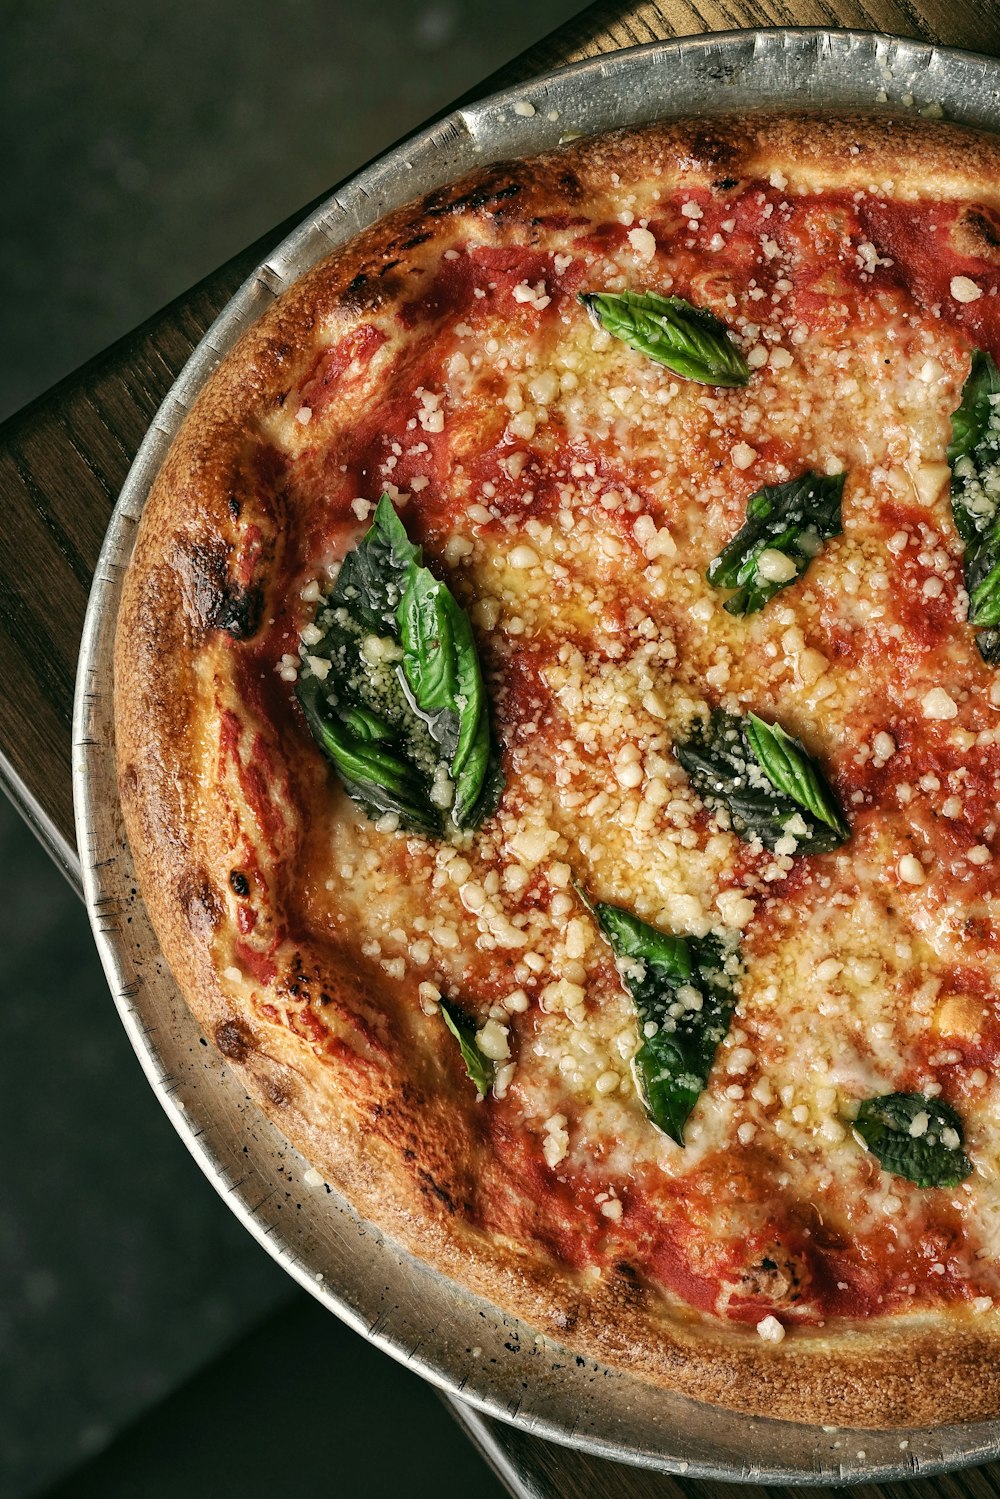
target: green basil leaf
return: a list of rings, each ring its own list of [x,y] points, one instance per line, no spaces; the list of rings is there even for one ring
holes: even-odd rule
[[[493,739],[484,684],[469,621],[448,588],[421,565],[421,550],[411,543],[388,497],[382,496],[369,531],[343,561],[335,587],[316,615],[322,638],[307,654],[330,664],[325,676],[318,677],[305,659],[296,692],[313,736],[332,762],[346,791],[371,817],[397,812],[403,827],[432,836],[472,829],[496,808],[503,787],[499,751]]]
[[[798,805],[832,830],[843,842],[849,835],[849,830],[818,767],[799,742],[791,737],[779,724],[769,725],[752,713],[748,717],[745,732],[748,743],[758,763],[777,790],[790,796]]]
[[[357,624],[369,633],[381,636],[394,636],[397,609],[414,566],[420,565],[420,548],[410,542],[403,525],[388,496],[383,494],[376,508],[371,528],[360,544],[345,556],[328,601],[328,605],[345,607]]]
[[[494,1064],[480,1052],[476,1039],[477,1028],[474,1022],[457,1006],[443,999],[440,1002],[440,1009],[446,1025],[458,1042],[469,1078],[475,1085],[480,1098],[484,1098],[492,1085],[494,1078]]]
[[[683,378],[713,386],[746,386],[750,378],[750,370],[741,352],[730,336],[724,324],[707,309],[700,309],[678,296],[662,296],[656,292],[626,292],[619,293],[581,293],[579,299],[599,325],[634,349],[664,365]]]
[[[736,947],[713,937],[699,940],[663,933],[626,910],[602,902],[592,903],[584,898],[618,959],[620,976],[635,1001],[641,1042],[632,1064],[637,1089],[650,1122],[683,1147],[685,1125],[706,1086],[718,1046],[727,1033],[735,1005],[739,963]]]
[[[747,719],[715,709],[707,724],[698,719],[687,740],[675,744],[674,752],[699,795],[710,806],[728,811],[736,833],[747,841],[757,837],[770,850],[789,835],[795,838],[797,854],[814,854],[834,850],[848,838],[850,832],[815,761],[800,744],[777,726],[768,726],[752,715]]]
[[[466,826],[482,792],[490,760],[491,739],[487,699],[469,619],[446,586],[424,568],[414,569],[397,612],[403,651],[403,671],[415,703],[427,722],[431,735],[448,757],[454,790],[453,819],[459,827]]]
[[[297,694],[311,732],[333,765],[347,793],[374,820],[395,812],[403,826],[431,837],[441,836],[442,827],[441,814],[427,799],[424,781],[405,758],[384,744],[383,739],[367,733],[373,718],[358,710],[351,710],[342,720],[322,700],[322,683],[314,676],[300,678]]]
[[[1000,656],[1000,642],[995,631],[1000,622],[1000,372],[990,354],[979,349],[973,354],[970,372],[963,388],[961,403],[952,416],[952,437],[947,456],[951,469],[951,506],[956,528],[965,546],[964,579],[969,599],[968,620],[977,629],[976,642],[985,660],[993,665]]]
[[[799,580],[824,542],[842,532],[841,506],[845,475],[817,475],[809,471],[785,484],[761,488],[748,501],[746,523],[708,567],[708,581],[718,588],[735,588],[739,591],[724,604],[728,612],[741,615],[759,611],[775,594]],[[795,569],[787,578],[769,579],[758,571],[764,553],[780,553]]]
[[[976,644],[982,658],[987,664],[994,665],[1000,663],[1000,629],[986,628],[976,631]]]
[[[950,1107],[939,1100],[916,1093],[902,1092],[866,1099],[861,1106],[853,1128],[885,1170],[908,1179],[923,1188],[956,1186],[972,1173],[973,1164],[962,1150],[963,1130],[960,1118]]]

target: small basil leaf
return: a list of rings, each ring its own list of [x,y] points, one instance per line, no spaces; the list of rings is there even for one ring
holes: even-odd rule
[[[466,827],[483,790],[490,759],[491,736],[485,689],[469,620],[448,588],[423,567],[414,569],[397,612],[403,651],[403,671],[417,708],[425,718],[432,736],[447,757],[454,788],[453,818],[458,826]]]
[[[752,713],[748,717],[745,732],[748,743],[758,763],[778,791],[786,793],[800,806],[836,833],[843,842],[849,835],[849,830],[818,767],[799,742],[791,737],[779,724],[769,725]]]
[[[951,506],[956,528],[965,546],[965,584],[969,597],[968,620],[977,630],[977,644],[984,659],[991,664],[996,663],[1000,648],[992,633],[1000,623],[1000,372],[989,352],[975,350],[959,408],[952,415],[952,437],[947,454],[951,470]]]
[[[713,386],[745,386],[750,380],[750,370],[741,352],[728,334],[725,325],[708,310],[697,308],[683,298],[655,293],[626,291],[621,293],[582,293],[579,298],[598,325],[636,350],[664,365],[683,378]]]
[[[494,1080],[494,1065],[480,1050],[476,1040],[477,1029],[474,1022],[457,1006],[442,999],[440,1003],[441,1013],[447,1027],[458,1042],[469,1078],[475,1085],[480,1098],[485,1098]]]
[[[488,752],[485,773],[478,799],[469,811],[466,821],[468,827],[474,829],[495,813],[499,805],[505,785],[505,776],[503,771],[500,750],[491,733],[488,720],[484,720],[483,735],[488,738]]]
[[[994,665],[1000,663],[1000,629],[986,628],[976,632],[976,643],[981,657],[987,664]]]
[[[691,979],[692,969],[690,941],[685,938],[663,933],[644,922],[626,910],[604,903],[594,905],[594,912],[605,935],[619,957],[637,959],[659,966],[678,983],[684,983]]]
[[[885,1170],[908,1179],[923,1188],[956,1186],[972,1173],[973,1165],[961,1148],[963,1141],[962,1123],[956,1112],[938,1099],[915,1093],[901,1092],[868,1099],[862,1103],[854,1127],[860,1137]]]
[[[308,653],[295,690],[313,736],[332,762],[347,793],[374,819],[395,811],[404,827],[432,836],[469,830],[496,809],[503,786],[499,752],[492,737],[485,689],[469,621],[448,588],[421,565],[421,550],[411,543],[387,496],[382,496],[369,531],[343,561],[335,587],[316,615],[322,638]],[[330,665],[319,677],[321,661]]]
[[[736,949],[713,938],[698,940],[663,933],[620,907],[586,901],[619,961],[619,972],[636,1005],[641,1044],[633,1059],[633,1073],[640,1098],[652,1123],[683,1147],[685,1125],[706,1086],[718,1046],[728,1030],[736,1000],[735,986],[739,965]]]
[[[412,570],[420,562],[420,549],[409,541],[404,527],[388,496],[383,494],[376,509],[371,528],[360,544],[345,556],[328,602],[332,606],[342,605],[364,630],[379,636],[394,635],[396,612]]]
[[[832,850],[844,842],[850,832],[817,765],[798,742],[776,727],[714,709],[708,724],[697,720],[687,740],[676,743],[673,750],[699,795],[710,806],[728,811],[737,834],[749,842],[756,836],[770,850],[789,835],[795,839],[797,854],[815,854]]]
[[[333,765],[348,795],[374,820],[395,812],[403,826],[431,837],[440,837],[442,829],[441,813],[428,801],[423,780],[403,756],[384,746],[380,737],[365,737],[371,721],[368,716],[353,710],[347,715],[347,721],[338,717],[322,700],[322,683],[314,676],[300,678],[297,695],[312,734]],[[352,730],[351,723],[363,726],[360,733]]]
[[[799,580],[824,542],[842,532],[841,506],[845,475],[819,475],[808,472],[780,486],[765,486],[748,500],[746,523],[708,567],[708,581],[718,588],[737,588],[738,592],[724,603],[726,611],[740,615],[759,611],[775,594]],[[768,578],[761,573],[762,557],[766,573],[767,554],[780,553],[794,569],[784,578]]]

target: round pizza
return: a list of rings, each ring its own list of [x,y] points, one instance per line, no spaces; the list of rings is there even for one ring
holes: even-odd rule
[[[249,331],[204,387],[153,485],[124,587],[116,644],[116,733],[122,804],[143,895],[176,981],[208,1036],[314,1171],[407,1250],[569,1348],[700,1399],[760,1415],[867,1427],[950,1422],[1000,1414],[1000,886],[1000,148],[995,140],[929,121],[873,117],[690,121],[572,141],[547,155],[495,165],[386,217],[296,282]]]

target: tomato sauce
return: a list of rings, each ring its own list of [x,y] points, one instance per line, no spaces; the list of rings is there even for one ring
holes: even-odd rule
[[[752,1325],[771,1312],[792,1323],[865,1316],[969,1295],[968,1248],[960,1214],[938,1201],[924,1222],[908,1199],[905,1216],[884,1215],[879,1227],[847,1232],[856,1205],[837,1201],[839,1224],[824,1220],[823,1204],[795,1203],[778,1184],[781,1164],[748,1148],[670,1179],[642,1169],[615,1182],[623,1224],[602,1212],[592,1173],[546,1164],[538,1134],[518,1120],[510,1099],[485,1102],[481,1116],[505,1185],[477,1205],[482,1227],[532,1241],[562,1263],[620,1273],[668,1290],[701,1312]],[[477,376],[475,391],[438,425],[433,415],[469,329],[502,320],[511,334],[545,339],[590,284],[584,260],[627,251],[631,226],[562,214],[539,221],[544,228],[575,232],[566,260],[527,244],[448,253],[396,314],[404,331],[423,330],[380,368],[378,397],[360,409],[327,452],[306,451],[287,481],[311,499],[316,519],[313,550],[361,529],[352,505],[360,496],[373,503],[387,482],[416,498],[404,512],[408,531],[435,554],[472,500],[488,497],[495,528],[511,517],[551,518],[562,504],[560,488],[580,464],[594,483],[595,507],[603,489],[619,488],[655,510],[650,459],[629,464],[613,441],[568,431],[555,414],[528,439],[511,437],[502,374]],[[984,346],[1000,359],[1000,268],[962,252],[957,210],[948,204],[890,202],[868,194],[832,193],[799,197],[756,182],[734,197],[694,190],[661,203],[648,225],[656,245],[649,280],[656,285],[669,259],[672,292],[725,313],[752,289],[763,312],[782,297],[786,323],[845,342],[925,309],[952,328],[962,348]],[[941,1077],[942,1098],[958,1102],[978,1086],[969,1077],[1000,1063],[1000,1018],[975,951],[1000,951],[1000,931],[981,907],[994,882],[966,856],[994,834],[1000,790],[1000,747],[992,743],[956,750],[945,729],[923,721],[918,732],[898,703],[906,683],[953,635],[960,565],[933,598],[924,589],[933,571],[914,544],[894,570],[892,621],[902,629],[850,628],[834,595],[819,595],[816,635],[829,661],[858,668],[874,685],[860,717],[892,735],[896,751],[888,764],[857,757],[854,737],[833,755],[830,779],[867,849],[901,781],[935,777],[942,790],[914,797],[912,831],[934,863],[962,870],[969,958],[943,974],[945,989],[979,1002],[983,1018],[974,1032],[929,1034],[910,1056],[915,1080],[929,1068]],[[528,642],[507,662],[494,705],[511,755],[523,729],[558,740],[561,711],[542,679],[552,642]],[[240,648],[239,690],[267,722],[287,720],[290,691],[273,670],[281,651],[297,649],[295,599],[258,641]],[[317,415],[384,348],[386,333],[364,323],[322,354],[297,395]],[[282,829],[269,812],[270,757],[260,740],[245,765],[239,761],[239,720],[223,713],[219,753],[236,761],[244,794],[269,841],[278,846]],[[782,904],[805,912],[827,868],[821,858],[799,858],[779,886]],[[878,525],[919,535],[927,510],[879,497]],[[763,431],[753,442],[761,469],[795,465],[796,448],[779,433]],[[741,843],[723,883],[735,889],[753,888],[763,857]],[[721,428],[690,461],[710,479],[727,454]],[[603,512],[629,546],[638,577],[645,561],[632,533],[635,511]],[[473,997],[491,1002],[512,981],[498,960]],[[274,972],[269,958],[240,945],[236,959],[264,983]],[[741,515],[756,480],[731,474],[731,516]],[[523,909],[548,903],[553,893],[541,877],[522,893]],[[972,277],[983,295],[963,304],[950,291],[955,276]],[[962,815],[949,818],[940,810],[960,769]],[[303,1010],[293,1026],[315,1043],[328,1033]],[[765,944],[776,928],[764,909],[746,939]],[[720,1202],[744,1225],[739,1233],[719,1231]],[[608,611],[619,633],[627,633],[629,598]],[[258,554],[248,532],[241,568],[250,577]],[[887,871],[887,899],[899,887]]]

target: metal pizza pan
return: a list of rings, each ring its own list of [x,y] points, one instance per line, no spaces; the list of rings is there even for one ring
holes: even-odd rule
[[[136,885],[117,794],[112,705],[112,649],[121,583],[151,483],[195,395],[247,326],[304,271],[385,213],[492,161],[538,153],[572,136],[665,119],[791,108],[839,111],[862,108],[943,117],[975,127],[1000,129],[1000,62],[983,56],[877,34],[809,28],[717,33],[617,52],[550,73],[453,112],[375,161],[329,196],[257,269],[208,330],[162,405],[139,451],[113,515],[94,580],[81,651],[74,717],[73,762],[78,844],[91,923],[115,1001],[147,1078],[179,1134],[231,1209],[291,1276],[365,1337],[454,1396],[532,1433],[606,1457],[669,1472],[734,1481],[808,1484],[871,1481],[930,1474],[1000,1456],[1000,1422],[886,1432],[838,1430],[753,1418],[704,1405],[572,1355],[402,1251],[321,1184],[303,1159],[257,1109],[214,1048],[207,1048],[166,967]]]

